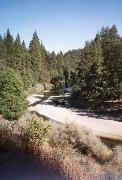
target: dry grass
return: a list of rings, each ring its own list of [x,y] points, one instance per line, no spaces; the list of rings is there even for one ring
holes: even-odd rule
[[[112,160],[113,164],[116,164],[114,165],[118,166],[122,168],[122,146],[119,146],[119,145],[115,147],[113,152],[113,156]]]
[[[60,146],[64,148],[65,147],[69,146],[69,144],[76,149],[82,153],[86,154],[90,154],[94,157],[101,162],[103,162],[110,159],[112,155],[112,151],[105,145],[101,142],[99,138],[94,135],[93,133],[86,129],[80,128],[72,124],[73,125],[57,125],[54,129],[51,138],[51,143],[53,143],[53,145]]]
[[[55,168],[62,173],[65,179],[69,178],[75,180],[91,180],[104,179],[104,172],[107,170],[102,167],[104,166],[99,163],[109,162],[109,166],[105,165],[109,168],[111,163],[115,168],[117,164],[120,168],[122,161],[122,148],[116,147],[113,152],[105,145],[97,137],[87,130],[78,128],[73,125],[70,126],[58,125],[53,122],[50,128],[50,123],[46,122],[42,118],[38,118],[36,115],[32,115],[27,113],[27,114],[17,121],[11,122],[4,120],[1,116],[0,121],[0,136],[1,140],[0,143],[0,147],[8,150],[25,151],[32,154],[37,158],[39,158],[42,163],[46,166]]]

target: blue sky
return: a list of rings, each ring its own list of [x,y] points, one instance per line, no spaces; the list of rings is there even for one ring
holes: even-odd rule
[[[118,27],[119,34],[122,35],[122,0],[0,0],[0,33],[3,35],[6,31],[7,28],[9,28],[11,32],[15,37],[18,32],[20,33],[21,39],[24,39],[27,45],[28,45],[34,31],[37,30],[39,37],[43,42],[47,50],[51,51],[53,50],[57,52],[61,50],[64,52],[70,49],[75,49],[83,47],[85,41],[94,38],[95,34],[100,30],[102,26],[110,26],[114,24]]]

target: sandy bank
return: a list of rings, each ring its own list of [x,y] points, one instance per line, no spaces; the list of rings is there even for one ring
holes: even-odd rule
[[[29,111],[33,111],[39,114],[49,118],[60,123],[73,123],[79,126],[84,127],[85,127],[91,130],[97,135],[101,137],[113,139],[118,140],[122,140],[122,122],[118,122],[113,120],[113,119],[102,118],[89,113],[85,113],[76,109],[69,109],[61,107],[56,107],[52,105],[41,103],[43,104],[38,104],[32,107],[29,107]],[[33,99],[33,95],[28,99]]]

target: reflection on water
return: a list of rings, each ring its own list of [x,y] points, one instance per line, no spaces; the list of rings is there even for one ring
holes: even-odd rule
[[[6,152],[8,153],[0,153],[0,180],[64,180],[64,179],[56,170],[52,170],[48,168],[42,166],[39,161],[38,161],[32,157],[26,154],[14,153],[10,153]]]

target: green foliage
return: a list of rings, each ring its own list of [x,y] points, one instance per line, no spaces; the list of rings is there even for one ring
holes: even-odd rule
[[[0,78],[0,112],[7,118],[11,120],[16,119],[22,115],[23,111],[25,111],[27,106],[26,99],[24,92],[23,85],[19,77],[12,69],[8,68],[9,69],[3,69],[5,70],[1,71]]]
[[[78,99],[74,102],[78,101],[79,102],[79,106],[85,107],[93,109],[99,108],[104,101],[106,100],[110,100],[121,99],[122,95],[121,93],[122,91],[122,85],[121,87],[122,79],[122,65],[121,67],[122,61],[122,43],[120,36],[118,35],[116,26],[115,25],[110,28],[102,28],[100,34],[96,35],[95,39],[90,42],[86,42],[86,44],[83,50],[82,51],[81,59],[76,70],[76,72],[74,78],[75,79],[74,84],[76,88],[76,92],[74,94],[74,100],[76,96]],[[79,97],[76,95],[79,94]]]
[[[102,28],[101,33],[101,42],[103,51],[104,61],[104,65],[106,69],[106,73],[104,75],[104,79],[105,79],[107,83],[106,94],[107,95],[109,99],[120,99],[122,88],[121,90],[122,74],[122,65],[121,67],[122,61],[122,56],[121,52],[122,50],[121,39],[119,35],[118,34],[117,29],[115,25],[114,25],[110,28]]]
[[[44,45],[40,41],[36,31],[34,33],[28,49],[26,47],[24,41],[21,41],[19,33],[14,41],[13,37],[8,29],[4,37],[0,36],[0,70],[6,69],[8,67],[12,68],[15,72],[19,73],[23,82],[24,86],[26,90],[38,83],[52,83],[55,89],[73,86],[76,91],[74,95],[75,103],[76,101],[80,108],[82,106],[94,109],[99,106],[106,100],[122,99],[122,38],[118,34],[117,29],[114,24],[111,28],[107,27],[103,27],[99,33],[97,33],[95,38],[89,42],[87,41],[84,48],[70,51],[64,54],[60,51],[56,56],[55,52],[50,53],[45,49]]]
[[[18,34],[15,40],[15,45],[14,50],[15,48],[15,60],[16,66],[15,67],[21,74],[25,71],[26,67],[26,57],[25,53],[24,48],[21,44],[21,42],[19,34]]]
[[[31,124],[30,125],[30,126],[28,131],[31,142],[36,142],[36,144],[38,144],[47,143],[49,140],[49,136],[51,128],[51,125],[44,123],[43,119],[39,118],[37,117],[39,116],[33,115]]]
[[[0,59],[4,60],[3,59],[5,60],[7,57],[7,50],[5,46],[4,41],[2,38],[2,36],[0,36]]]
[[[14,41],[13,37],[10,32],[8,28],[6,35],[4,39],[4,43],[7,51],[7,58],[5,59],[7,63],[8,66],[12,68],[16,68],[15,55]]]
[[[64,88],[65,84],[64,78],[61,76],[56,76],[58,77],[53,77],[51,81],[51,85],[52,83],[54,87],[54,89],[60,89]]]
[[[22,76],[22,80],[23,82],[24,88],[26,91],[30,88],[31,88],[34,80],[32,75],[31,72],[27,71],[24,71],[22,75],[20,76]]]
[[[76,67],[77,69],[77,65],[79,61],[80,63],[82,54],[82,49],[78,49],[76,50],[72,50],[71,52],[71,50],[65,53],[64,56],[64,64],[65,68],[67,68],[70,72],[74,70]]]
[[[47,52],[42,42],[40,44],[39,38],[36,32],[36,30],[34,33],[29,45],[29,49],[26,48],[25,43],[23,40],[22,43],[19,35],[18,33],[15,41],[8,28],[6,35],[3,39],[1,35],[0,37],[0,69],[2,69],[7,66],[13,69],[20,74],[23,80],[24,86],[25,88],[31,85],[33,86],[38,83],[39,83],[47,82],[49,85],[50,81],[54,82],[54,87],[59,87],[59,88],[65,85],[68,86],[70,85],[70,81],[72,77],[70,78],[70,72],[74,70],[76,66],[76,62],[78,62],[80,58],[81,53],[81,49],[77,50],[69,51],[68,53],[64,54],[61,52],[56,55],[55,52],[49,53],[51,52]],[[60,80],[56,80],[56,83],[52,80],[57,79],[59,79]],[[31,81],[31,83],[28,82]]]
[[[41,49],[41,45],[37,34],[36,31],[35,31],[33,35],[33,37],[30,43],[29,48],[29,53],[31,65],[31,68],[33,72],[34,78],[35,76],[35,80],[37,83],[39,79],[39,75],[42,70],[42,58]]]

